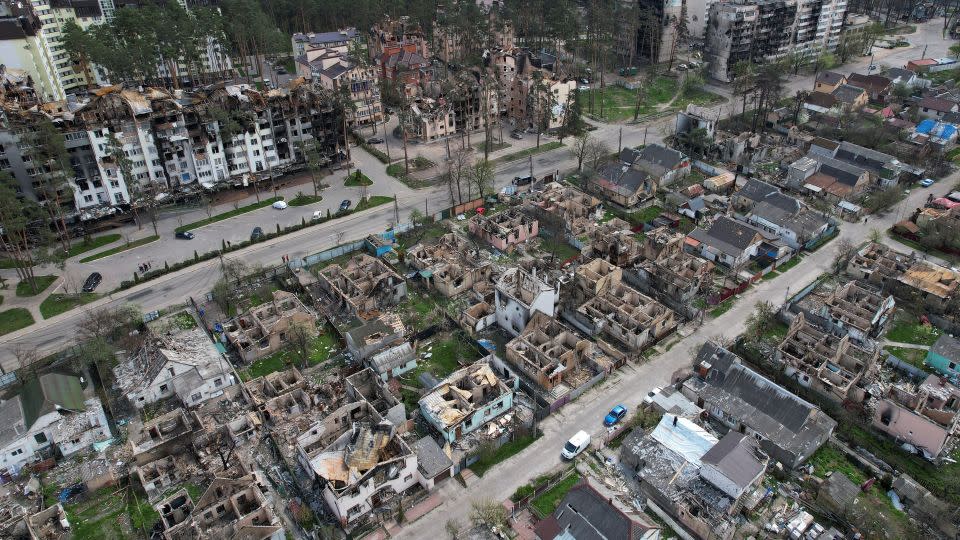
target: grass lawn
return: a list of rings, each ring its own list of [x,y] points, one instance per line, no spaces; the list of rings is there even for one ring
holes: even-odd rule
[[[94,293],[80,293],[78,294],[52,294],[42,301],[39,307],[42,316],[47,319],[91,302],[102,296]]]
[[[344,186],[349,187],[371,186],[374,182],[368,177],[358,170],[358,171],[352,173],[345,179]]]
[[[631,216],[640,223],[645,223],[654,219],[664,212],[660,206],[653,205],[645,208],[635,213]]]
[[[602,100],[603,118],[613,121],[619,121],[633,119],[636,107],[637,96],[635,91],[614,84],[603,89]],[[645,116],[657,112],[658,106],[669,102],[677,92],[679,88],[678,81],[671,77],[659,76],[644,87],[645,95],[640,105],[638,116]],[[601,108],[601,93],[599,89],[593,89],[580,93],[585,112],[599,116]],[[588,110],[591,94],[593,95],[594,105],[592,112]]]
[[[209,218],[186,224],[176,228],[175,232],[182,232],[194,229],[259,209],[270,206],[275,202],[284,198],[282,197],[274,197],[262,200],[258,203],[255,203],[222,213],[214,215]]]
[[[558,261],[566,261],[580,255],[581,251],[568,243],[564,241],[554,242],[551,238],[550,241],[541,244],[541,250],[550,254],[555,254]]]
[[[35,290],[29,281],[21,281],[17,284],[16,291],[16,296],[21,297],[26,297],[35,296],[49,287],[58,277],[54,275],[42,275],[40,276],[34,276],[34,282]]]
[[[777,272],[782,273],[787,272],[798,264],[802,260],[802,255],[795,255],[791,260],[784,264],[776,267]]]
[[[72,537],[76,540],[113,540],[148,536],[155,522],[159,519],[159,515],[145,498],[134,498],[128,488],[117,491],[111,487],[102,489],[88,495],[82,500],[64,505],[71,527]]]
[[[924,325],[912,317],[898,317],[895,321],[893,327],[887,332],[886,339],[894,342],[924,345],[933,345],[942,334],[941,330],[931,325]]]
[[[0,312],[0,335],[2,335],[24,328],[33,324],[34,320],[29,310],[22,308],[14,308]]]
[[[490,161],[491,165],[495,165],[500,163],[509,162],[552,150],[563,147],[564,145],[558,141],[553,141],[549,142],[543,143],[538,147],[533,147],[499,157]]]
[[[402,310],[402,319],[405,325],[416,328],[424,328],[441,321],[443,317],[441,313],[437,311],[438,304],[437,299],[440,297],[418,292],[413,292],[408,295],[406,303],[407,309]]]
[[[511,144],[507,142],[496,142],[495,140],[491,140],[490,145],[490,152],[493,152],[505,149],[511,147]],[[482,142],[473,146],[477,151],[481,153],[485,151],[485,144],[486,143]]]
[[[479,460],[469,467],[476,475],[482,476],[491,468],[495,465],[521,452],[538,438],[532,435],[527,435],[508,442],[496,450],[480,458]]]
[[[923,364],[927,354],[927,350],[923,349],[892,347],[884,347],[884,350],[892,354],[898,358],[914,366],[927,371],[927,367]]]
[[[121,239],[121,235],[117,233],[113,233],[93,238],[88,242],[84,241],[78,244],[71,246],[68,253],[68,258],[72,257],[117,241]]]
[[[430,372],[439,379],[443,379],[461,367],[461,365],[458,360],[462,358],[468,363],[476,359],[476,355],[472,349],[464,346],[456,333],[443,340],[434,342],[427,347],[432,354],[429,359],[422,360],[425,364],[431,368]]]
[[[832,444],[825,444],[818,449],[810,458],[809,462],[814,468],[814,475],[822,477],[831,472],[839,472],[844,474],[857,485],[862,484],[866,479],[864,473],[852,463],[842,451]]]
[[[728,311],[732,308],[735,302],[736,296],[734,295],[725,300],[710,310],[709,314],[713,317],[718,317],[722,315]]]
[[[90,262],[96,260],[145,245],[159,239],[159,236],[153,235],[135,241],[124,244],[108,250],[91,255],[80,260],[79,262],[82,263]]]
[[[275,372],[284,370],[291,366],[300,367],[301,359],[290,349],[285,348],[275,352],[269,356],[253,362],[250,367],[239,371],[241,378],[246,381]],[[316,365],[327,360],[333,352],[339,351],[339,344],[331,331],[327,330],[312,341],[309,359],[309,365]]]
[[[394,201],[393,197],[378,195],[376,195],[362,200],[358,203],[354,211],[358,212],[384,204],[390,203]]]
[[[683,92],[672,105],[672,108],[679,110],[685,110],[688,104],[693,104],[703,106],[709,105],[721,102],[726,99],[721,96],[702,89],[695,88],[688,91]]]
[[[304,195],[306,194],[299,194],[288,202],[288,205],[293,207],[304,206],[316,203],[322,201],[322,196]]]
[[[580,479],[580,475],[574,472],[540,495],[531,501],[531,505],[539,512],[541,516],[546,516],[552,514],[556,509],[565,495]]]

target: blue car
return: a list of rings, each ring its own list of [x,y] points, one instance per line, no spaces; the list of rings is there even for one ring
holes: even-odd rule
[[[932,186],[935,182],[934,180],[930,178],[926,178],[919,183],[923,187],[928,187]]]
[[[612,426],[616,424],[622,420],[627,413],[627,409],[621,405],[617,405],[606,415],[603,422],[605,426]]]

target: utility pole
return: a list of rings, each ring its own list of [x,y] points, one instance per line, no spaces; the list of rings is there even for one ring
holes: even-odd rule
[[[643,145],[646,146],[647,140],[647,133],[649,128],[648,124],[647,126],[645,126],[643,142]]]
[[[399,225],[399,210],[397,198],[397,197],[396,193],[394,196],[394,200],[395,222],[396,225]]]
[[[533,155],[529,156],[529,168],[531,180],[532,183],[533,175],[533,169],[532,156]]]
[[[619,129],[618,144],[618,153],[623,149],[622,142],[622,125]]]

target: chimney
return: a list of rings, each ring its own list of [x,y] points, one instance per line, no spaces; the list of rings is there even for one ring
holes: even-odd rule
[[[673,417],[673,425],[674,427],[677,426],[678,421],[678,417],[679,416],[675,415]]]

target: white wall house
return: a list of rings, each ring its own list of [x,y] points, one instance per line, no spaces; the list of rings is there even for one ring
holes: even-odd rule
[[[497,283],[495,294],[495,303],[496,319],[499,326],[514,336],[518,336],[526,326],[535,311],[539,311],[551,317],[555,317],[555,309],[559,294],[559,284],[555,287],[548,284],[539,279],[535,272],[529,273],[519,267],[515,267],[507,270]]]

